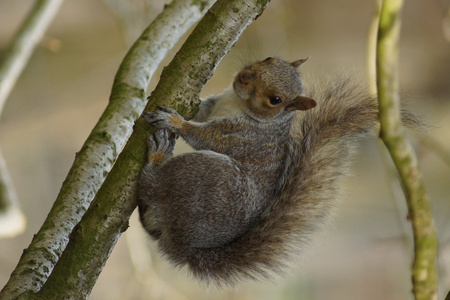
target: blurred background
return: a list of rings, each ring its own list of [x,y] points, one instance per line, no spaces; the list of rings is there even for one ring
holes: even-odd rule
[[[406,209],[403,195],[387,153],[379,141],[363,141],[352,168],[352,175],[342,181],[342,194],[336,205],[333,218],[292,263],[287,278],[277,278],[272,282],[244,283],[234,289],[220,291],[202,286],[190,278],[186,271],[172,269],[155,250],[154,244],[144,233],[134,214],[129,229],[121,236],[89,299],[402,299],[412,299],[409,269],[412,249],[410,224],[406,221]],[[14,89],[0,118],[0,143],[27,221],[26,232],[14,238],[0,240],[0,288],[6,283],[20,256],[42,224],[79,149],[106,106],[115,73],[128,48],[141,32],[162,9],[164,0],[77,0],[64,3]],[[247,62],[276,55],[289,60],[312,56],[301,70],[308,80],[342,72],[357,72],[364,79],[368,72],[367,54],[368,32],[375,9],[375,1],[337,0],[273,0],[263,15],[248,28],[232,51],[224,59],[202,93],[206,95],[219,92],[230,84],[234,74]],[[401,90],[412,100],[413,110],[427,116],[434,126],[424,134],[411,134],[432,204],[439,236],[440,300],[450,287],[450,20],[448,0],[410,0],[405,2],[400,52],[400,70]],[[33,2],[29,0],[1,0],[0,5],[0,58]],[[158,72],[147,91],[149,95],[158,80]],[[171,61],[169,56],[163,65]]]

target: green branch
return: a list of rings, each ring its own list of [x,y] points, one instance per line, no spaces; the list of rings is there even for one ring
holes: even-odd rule
[[[15,299],[23,293],[28,291],[35,292],[39,290],[48,277],[69,241],[69,235],[73,228],[78,223],[100,187],[115,161],[120,151],[131,134],[134,121],[141,113],[145,105],[145,92],[151,77],[162,60],[183,34],[197,21],[202,17],[208,8],[214,1],[175,0],[172,4],[168,5],[165,9],[142,34],[129,51],[123,61],[116,75],[112,89],[109,104],[95,127],[78,153],[55,202],[43,225],[21,257],[19,262],[10,279],[0,294],[2,299]]]
[[[398,82],[398,46],[400,27],[402,0],[383,0],[379,24],[378,35],[376,69],[377,67],[377,86],[379,102],[381,129],[380,135],[394,161],[404,187],[408,209],[408,217],[412,225],[414,241],[414,257],[412,267],[412,275],[413,293],[416,300],[437,299],[437,288],[438,278],[436,265],[437,239],[431,209],[426,191],[418,170],[417,163],[413,150],[405,136],[402,128],[400,114],[400,104]]]
[[[80,222],[71,234],[69,244],[42,289],[35,295],[35,299],[76,298],[87,298],[117,240],[128,225],[128,219],[136,206],[134,194],[138,175],[145,161],[146,143],[148,136],[149,125],[141,117],[137,122],[134,131],[107,178]],[[150,110],[156,105],[170,105],[190,116],[195,112],[199,93],[204,84],[211,76],[218,63],[234,44],[244,29],[261,14],[269,1],[265,0],[244,1],[240,0],[219,0],[207,13],[170,64],[164,69],[160,82],[152,95],[145,110]]]

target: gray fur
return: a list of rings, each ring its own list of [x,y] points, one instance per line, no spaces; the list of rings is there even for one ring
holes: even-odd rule
[[[302,85],[295,65],[273,58],[249,66],[236,76],[233,88],[240,90],[240,101],[248,104],[240,116],[200,123],[186,121],[173,110],[165,109],[147,114],[147,120],[159,129],[149,149],[149,162],[142,171],[138,189],[138,201],[141,220],[145,229],[157,240],[161,252],[176,266],[187,266],[194,276],[205,282],[219,285],[233,285],[243,278],[259,279],[268,277],[271,272],[282,273],[286,259],[293,253],[297,253],[309,236],[326,218],[338,193],[338,180],[346,173],[358,139],[375,135],[378,125],[377,100],[347,79],[339,79],[329,86],[311,87],[301,100]],[[166,129],[179,135],[198,151],[173,157],[172,152],[174,138],[169,138]],[[317,102],[317,107],[306,112],[295,113],[286,108],[294,101],[306,101],[309,107]],[[266,98],[275,94],[286,96],[282,104],[271,107]],[[160,164],[151,161],[159,153],[165,157]],[[416,122],[413,115],[406,113],[410,123]],[[221,100],[216,97],[211,103]],[[199,119],[208,119],[206,114]],[[209,105],[207,111],[213,111]]]

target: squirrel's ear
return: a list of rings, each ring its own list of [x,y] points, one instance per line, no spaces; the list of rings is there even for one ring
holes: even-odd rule
[[[314,99],[302,96],[298,96],[293,100],[288,103],[285,108],[286,111],[301,110],[307,110],[311,109],[315,107],[317,103]]]
[[[295,67],[296,68],[300,67],[303,64],[311,57],[309,56],[306,58],[297,60],[291,63],[291,65]]]

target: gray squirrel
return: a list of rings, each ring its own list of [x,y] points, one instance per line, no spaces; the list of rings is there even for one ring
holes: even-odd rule
[[[201,102],[200,109],[193,121],[187,121],[173,109],[163,108],[145,115],[146,120],[158,129],[149,137],[148,161],[141,173],[138,186],[138,203],[140,219],[146,231],[157,241],[160,250],[168,260],[176,266],[188,266],[190,272],[201,281],[219,286],[236,284],[240,279],[255,279],[268,278],[272,272],[283,273],[285,262],[307,242],[309,236],[325,219],[339,190],[338,179],[347,172],[358,139],[376,135],[378,125],[378,109],[376,97],[368,95],[362,87],[345,78],[321,87],[312,87],[303,93],[302,81],[297,68],[308,59],[302,59],[289,63],[278,58],[270,57],[245,67],[236,75],[232,86],[219,95],[213,96]],[[176,156],[172,153],[178,135],[197,151]],[[402,114],[405,124],[414,126],[419,122],[413,114],[403,110]]]

